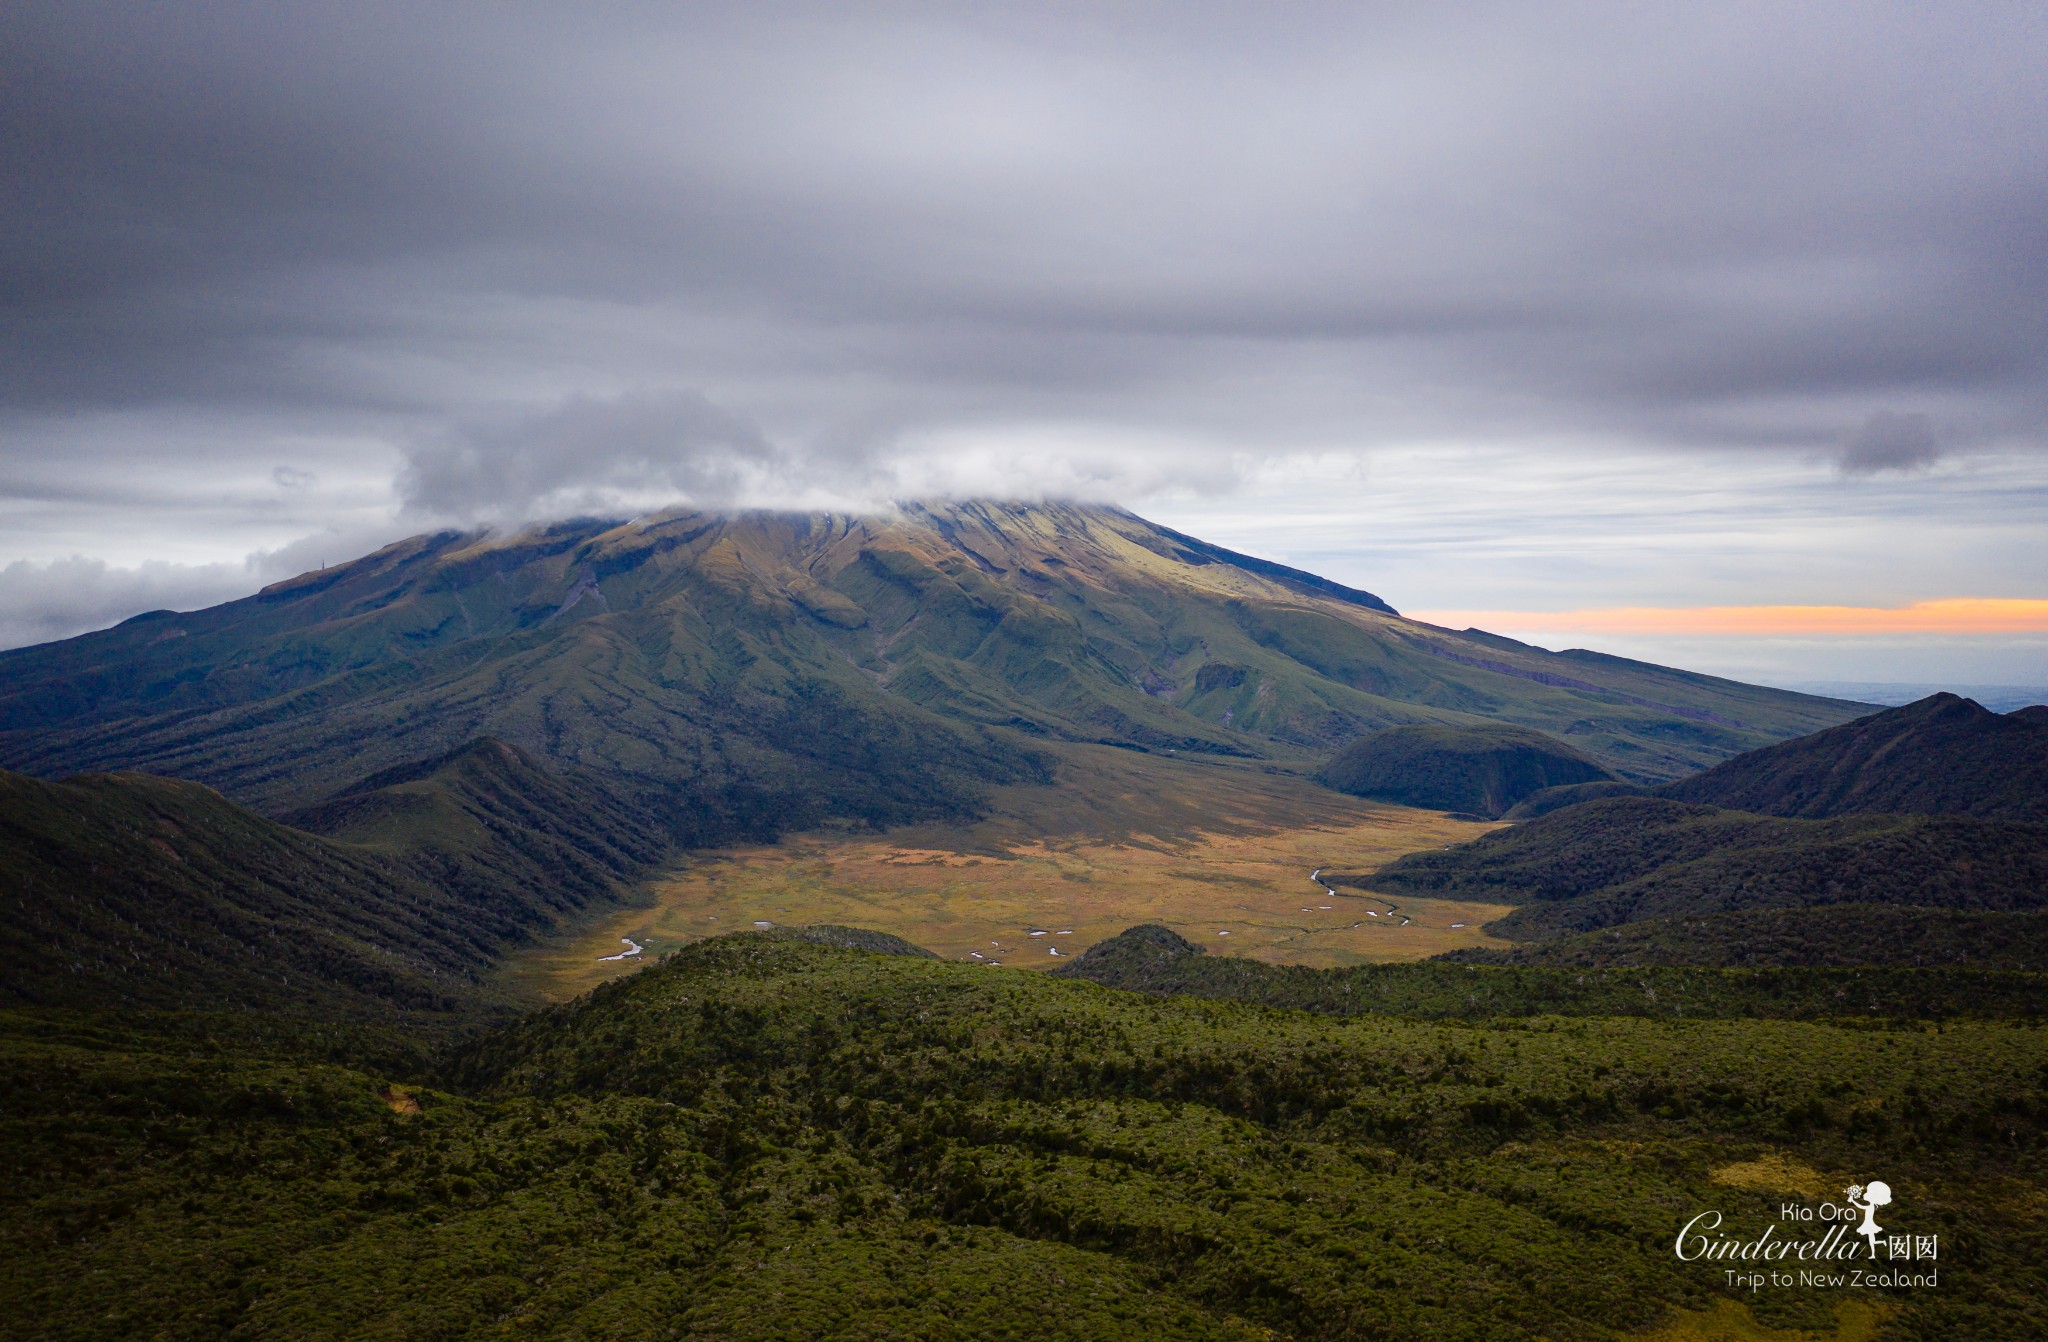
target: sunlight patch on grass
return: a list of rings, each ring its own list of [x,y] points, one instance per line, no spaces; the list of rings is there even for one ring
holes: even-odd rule
[[[1879,1329],[1891,1311],[1873,1302],[1857,1300],[1843,1301],[1835,1310],[1835,1326],[1832,1330],[1778,1329],[1759,1322],[1746,1304],[1731,1300],[1719,1300],[1704,1310],[1682,1312],[1656,1330],[1639,1335],[1641,1342],[1869,1342],[1878,1336]]]
[[[1717,1184],[1747,1190],[1799,1197],[1812,1200],[1838,1193],[1850,1181],[1844,1178],[1828,1178],[1812,1168],[1776,1152],[1767,1152],[1751,1160],[1724,1165],[1712,1170],[1710,1178]]]

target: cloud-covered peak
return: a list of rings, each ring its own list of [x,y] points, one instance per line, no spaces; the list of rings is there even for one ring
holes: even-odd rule
[[[1591,478],[1615,451],[1742,492],[1731,462],[1780,457],[1852,494],[1923,468],[1922,514],[1945,529],[1968,504],[1942,483],[1969,463],[2048,456],[2048,40],[2032,4],[1833,3],[1699,7],[1158,4],[1141,0],[1074,6],[510,4],[305,5],[108,3],[15,6],[0,17],[0,493],[13,559],[224,562],[341,524],[496,521],[690,501],[822,507],[925,494],[1227,500],[1278,478],[1369,474],[1436,451],[1443,491],[1418,505],[1459,516],[1463,454],[1482,449],[1514,479]],[[1561,607],[1647,598],[1618,589],[1562,596]],[[1530,523],[1579,499],[1529,496]]]

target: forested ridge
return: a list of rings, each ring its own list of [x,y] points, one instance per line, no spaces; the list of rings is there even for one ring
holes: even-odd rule
[[[1514,1338],[1623,1336],[1724,1299],[1720,1273],[1674,1260],[1669,1239],[1698,1207],[1763,1219],[1789,1194],[1728,1172],[1766,1168],[1820,1187],[1882,1169],[1918,1229],[1943,1236],[1942,1289],[1876,1293],[1898,1337],[2023,1337],[2048,1324],[2032,1283],[2045,1246],[2033,1204],[2048,1113],[2048,1036],[2024,1021],[1853,1022],[1537,1016],[1484,1022],[1322,1014],[1171,996],[743,933],[703,942],[595,993],[411,1064],[374,1038],[331,1032],[315,1047],[298,1025],[234,1039],[191,1019],[135,1028],[6,1015],[5,1253],[11,1336],[322,1337]],[[1764,1325],[1829,1327],[1835,1298],[1815,1291],[1745,1298]]]

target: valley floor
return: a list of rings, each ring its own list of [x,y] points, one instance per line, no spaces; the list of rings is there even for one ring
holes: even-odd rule
[[[889,932],[952,959],[1045,970],[1136,923],[1162,923],[1218,953],[1313,968],[1420,959],[1458,948],[1503,945],[1478,929],[1510,910],[1500,905],[1333,892],[1311,878],[1315,870],[1369,870],[1402,854],[1464,842],[1493,826],[1349,797],[1264,766],[1083,747],[1069,750],[1059,785],[1002,789],[987,819],[966,827],[919,826],[882,834],[811,832],[779,842],[692,854],[645,884],[645,901],[515,957],[502,982],[531,999],[562,1000],[638,967],[642,961],[709,936],[768,925],[843,924]],[[626,944],[643,946],[644,955],[619,957]]]

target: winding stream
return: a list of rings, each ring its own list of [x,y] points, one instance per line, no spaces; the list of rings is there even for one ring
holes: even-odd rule
[[[1382,896],[1370,896],[1385,904],[1387,916],[1394,916],[1400,919],[1399,926],[1407,926],[1412,922],[1411,917],[1400,912],[1398,905]],[[1319,866],[1311,872],[1310,879],[1329,896],[1333,898],[1343,898],[1336,889],[1321,880],[1321,872],[1325,869]]]

